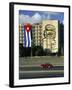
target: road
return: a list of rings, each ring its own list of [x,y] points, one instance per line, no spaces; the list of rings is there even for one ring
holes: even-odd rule
[[[20,71],[19,74],[19,79],[23,79],[36,78],[45,78],[48,77],[46,78],[55,77],[63,77],[64,75],[64,70],[43,70],[45,71],[41,70],[39,71]]]

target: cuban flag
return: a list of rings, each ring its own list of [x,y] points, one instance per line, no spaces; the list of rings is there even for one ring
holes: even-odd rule
[[[30,24],[26,24],[25,26],[24,24],[24,47],[31,47],[31,25]]]

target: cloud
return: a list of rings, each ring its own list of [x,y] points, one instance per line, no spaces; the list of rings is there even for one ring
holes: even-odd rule
[[[19,23],[22,24],[26,23],[30,23],[30,16],[21,14],[19,17]]]
[[[35,13],[31,18],[29,15],[24,15],[22,13],[19,17],[19,23],[22,24],[29,23],[33,24],[34,23],[38,23],[42,21],[42,18],[40,14],[39,13]]]
[[[62,21],[59,22],[63,24],[64,24],[64,20]]]
[[[45,19],[51,19],[51,16],[55,16],[60,14],[57,12],[48,12],[46,11],[43,13],[42,14],[43,21]]]
[[[62,22],[64,25],[64,20]]]
[[[33,15],[31,19],[32,21],[32,23],[38,23],[42,21],[42,18],[40,14],[38,13],[37,13]]]
[[[48,14],[47,17],[47,19],[51,19],[51,15]]]
[[[46,14],[49,15],[47,14],[52,15],[57,15],[61,13],[57,12],[46,12],[48,11],[44,12],[44,14]]]
[[[45,12],[44,14],[43,12],[42,18],[43,20],[50,19],[51,19],[51,14],[49,12]]]
[[[63,17],[59,14],[61,13],[55,12],[39,12],[41,13],[36,12],[36,14],[35,12],[33,16],[21,14],[19,16],[19,23],[21,24],[32,23],[30,24],[39,23],[43,20],[52,19],[57,19],[61,21],[63,20],[61,18]],[[56,16],[57,16],[57,17],[56,18]]]

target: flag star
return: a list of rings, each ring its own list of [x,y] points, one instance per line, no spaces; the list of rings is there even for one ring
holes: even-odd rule
[[[29,27],[27,27],[27,30],[29,30]]]

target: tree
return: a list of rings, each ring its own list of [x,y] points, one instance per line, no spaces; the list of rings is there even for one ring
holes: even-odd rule
[[[64,26],[61,22],[59,25],[59,54],[63,55],[64,51],[63,53],[64,49],[63,51],[64,47]]]
[[[36,46],[32,47],[32,55],[35,56],[42,56],[43,54],[43,47],[41,46]]]

